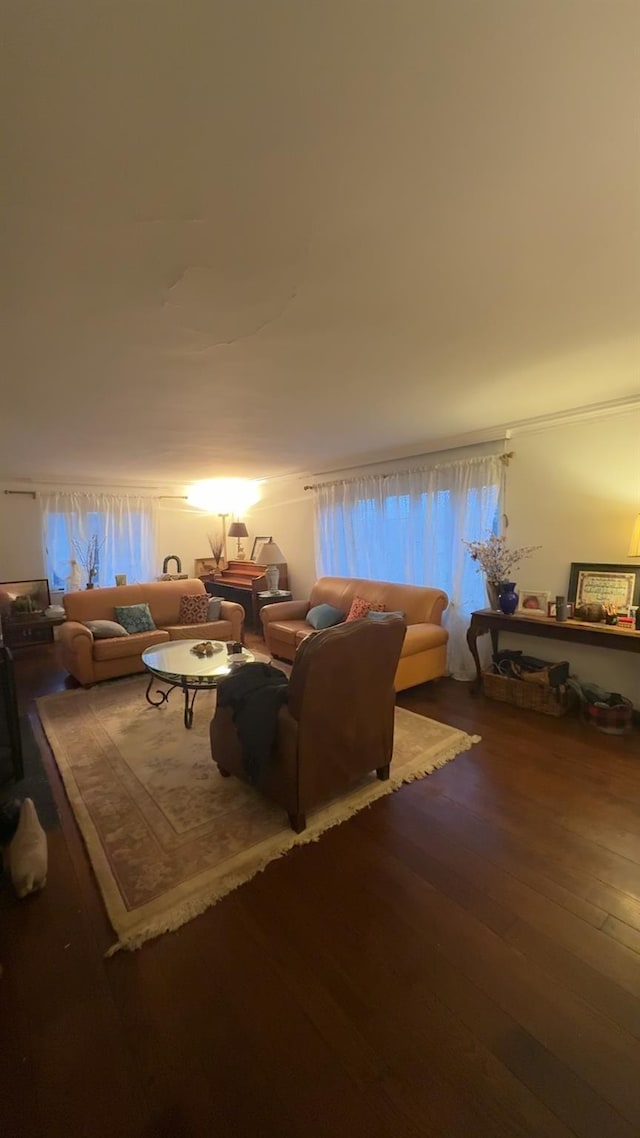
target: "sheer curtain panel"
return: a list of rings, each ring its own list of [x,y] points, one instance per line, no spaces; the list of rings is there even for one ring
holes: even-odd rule
[[[125,574],[129,583],[153,580],[158,571],[156,565],[157,503],[152,497],[58,492],[39,495],[41,511],[43,547],[47,575],[52,589],[65,589],[73,558],[79,563],[83,588],[88,580],[76,547],[84,553],[91,538],[95,535],[100,546],[98,572],[94,585],[115,586],[115,574]]]
[[[466,631],[472,610],[487,606],[484,582],[462,541],[482,538],[498,530],[503,468],[498,454],[462,460],[421,469],[333,482],[318,486],[314,491],[316,568],[318,575],[351,576],[438,587],[446,591],[450,602],[443,621],[449,632],[448,664],[450,673],[461,680],[474,676],[473,662],[466,643]]]

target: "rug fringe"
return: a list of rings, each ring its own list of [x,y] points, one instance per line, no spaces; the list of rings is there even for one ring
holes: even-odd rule
[[[392,768],[391,779],[380,783],[380,793],[366,802],[354,801],[350,803],[340,800],[338,815],[329,817],[321,824],[312,822],[307,830],[298,835],[293,832],[285,834],[280,842],[274,843],[256,863],[248,875],[245,867],[237,871],[202,895],[185,901],[169,912],[149,920],[136,929],[123,936],[104,953],[107,959],[123,949],[134,951],[151,939],[169,932],[174,932],[194,918],[200,915],[230,893],[265,870],[268,865],[294,848],[317,841],[328,831],[371,806],[390,793],[394,793],[403,786],[423,777],[440,768],[481,740],[480,735],[469,735],[462,731],[441,755],[394,777]]]

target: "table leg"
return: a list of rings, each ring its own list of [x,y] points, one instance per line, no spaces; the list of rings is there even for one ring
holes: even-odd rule
[[[190,698],[190,693],[188,688],[184,686],[184,725],[186,729],[191,729],[193,722],[193,707],[198,689],[193,690]]]
[[[486,630],[480,627],[472,614],[471,622],[467,631],[466,637],[469,649],[473,657],[476,668],[476,677],[471,686],[471,694],[475,695],[482,690],[482,681],[481,666],[477,646],[477,642],[478,636],[483,634]]]
[[[173,686],[170,686],[165,692],[158,688],[155,694],[161,698],[155,700],[151,698],[151,689],[155,679],[157,678],[151,674],[145,696],[146,699],[149,704],[154,707],[160,707],[167,701]]]

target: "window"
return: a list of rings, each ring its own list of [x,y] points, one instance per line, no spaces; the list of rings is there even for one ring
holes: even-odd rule
[[[104,495],[52,494],[41,497],[43,541],[46,569],[52,590],[60,590],[87,585],[87,573],[81,562],[91,537],[97,536],[99,549],[96,585],[115,585],[115,574],[125,574],[129,583],[150,580],[154,577],[156,508],[152,498],[119,497]],[[71,583],[72,561],[78,562],[80,582]]]

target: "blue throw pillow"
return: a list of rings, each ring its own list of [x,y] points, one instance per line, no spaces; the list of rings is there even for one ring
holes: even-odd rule
[[[149,631],[154,631],[156,627],[151,614],[148,603],[140,603],[135,605],[123,606],[115,606],[114,611],[117,622],[120,623],[127,632],[132,634]]]
[[[344,621],[345,614],[333,606],[327,603],[322,603],[311,608],[307,614],[306,620],[317,630],[322,630],[333,626]]]
[[[366,619],[379,622],[391,619],[405,619],[405,613],[401,611],[369,611],[367,614]]]

